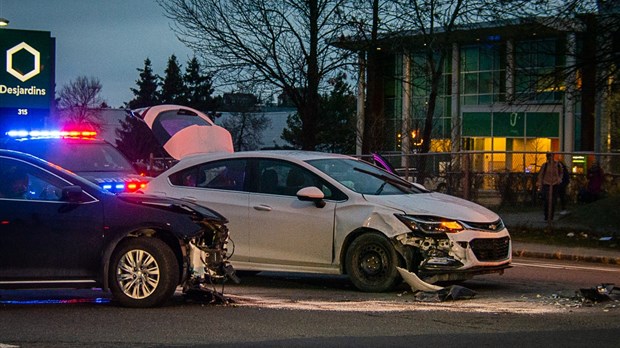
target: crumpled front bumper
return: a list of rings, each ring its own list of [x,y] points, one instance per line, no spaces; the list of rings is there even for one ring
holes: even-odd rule
[[[187,259],[188,269],[187,276],[183,284],[184,291],[194,288],[201,288],[207,285],[213,285],[218,282],[222,283],[228,279],[238,282],[235,272],[229,261],[230,256],[227,247],[229,239],[228,228],[222,223],[205,219],[201,222],[204,227],[204,231],[200,236],[192,238],[187,244]]]
[[[499,231],[490,232],[474,230],[464,230],[459,232],[436,235],[419,235],[408,233],[394,237],[393,243],[407,262],[407,268],[424,278],[435,277],[435,281],[468,279],[474,275],[488,273],[501,273],[504,269],[509,268],[512,258],[512,251],[511,240],[508,232],[505,228]]]

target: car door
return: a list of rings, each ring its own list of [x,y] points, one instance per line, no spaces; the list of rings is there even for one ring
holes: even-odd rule
[[[327,200],[325,207],[319,208],[312,202],[298,200],[296,194],[300,188],[311,186],[316,186],[322,189],[326,187],[320,178],[308,170],[290,162],[265,158],[257,160],[256,167],[258,182],[256,189],[249,197],[249,217],[248,221],[251,225],[250,232],[250,262],[265,264],[296,265],[312,267],[326,267],[333,263],[334,221],[336,202]]]
[[[46,280],[63,281],[82,281],[93,282],[99,272],[103,239],[102,234],[103,228],[101,204],[91,196],[87,194],[88,201],[83,203],[70,203],[62,201],[60,196],[61,188],[72,184],[67,181],[40,167],[21,160],[7,157],[0,157],[0,169],[4,181],[0,186],[5,186],[1,191],[6,190],[6,183],[16,171],[27,180],[19,194],[0,194],[0,282],[9,280],[15,283],[28,283]]]
[[[183,169],[172,174],[168,177],[171,187],[160,190],[156,189],[149,193],[164,195],[176,198],[186,199],[211,208],[225,216],[229,221],[228,226],[232,242],[233,261],[247,261],[249,254],[249,234],[254,225],[248,221],[248,193],[246,189],[246,173],[247,159],[226,159],[210,162],[206,162]]]

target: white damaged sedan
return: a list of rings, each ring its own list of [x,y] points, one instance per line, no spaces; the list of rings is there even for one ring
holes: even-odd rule
[[[402,281],[397,266],[415,274],[427,282],[465,280],[477,274],[500,273],[511,265],[511,240],[508,232],[499,216],[480,205],[451,196],[426,190],[365,162],[349,156],[301,151],[258,151],[250,152],[204,154],[185,157],[177,164],[150,182],[145,190],[146,193],[186,199],[209,206],[227,216],[234,250],[231,261],[236,270],[306,272],[337,274],[347,274],[358,289],[370,292],[388,291]]]

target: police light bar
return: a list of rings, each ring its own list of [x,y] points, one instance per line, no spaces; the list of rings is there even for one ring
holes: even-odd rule
[[[135,192],[140,189],[144,189],[148,182],[138,181],[131,181],[133,182],[121,183],[116,183],[110,182],[104,183],[100,185],[103,189],[114,193],[125,192]]]
[[[24,130],[11,130],[5,133],[10,137],[17,138],[53,138],[76,137],[91,138],[96,136],[98,134],[94,131],[90,131],[84,130],[85,131],[75,130],[34,130],[30,131]]]

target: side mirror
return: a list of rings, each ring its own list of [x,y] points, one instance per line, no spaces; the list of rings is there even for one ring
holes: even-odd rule
[[[301,201],[310,201],[315,203],[318,208],[323,208],[326,204],[324,200],[324,194],[319,188],[312,186],[300,189],[297,193],[297,198]]]
[[[71,185],[73,186],[67,186],[62,188],[61,193],[61,200],[63,201],[75,203],[79,202],[81,197],[82,197],[82,189],[81,187],[76,185]]]

